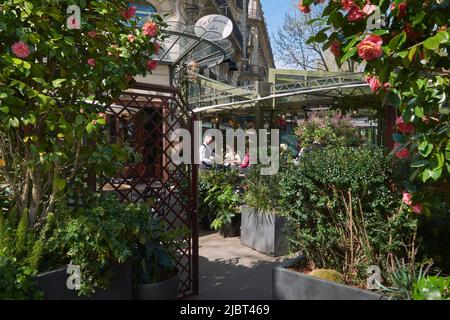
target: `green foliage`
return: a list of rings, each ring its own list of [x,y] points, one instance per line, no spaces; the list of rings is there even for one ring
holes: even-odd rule
[[[122,14],[131,2],[126,0],[109,1],[99,0],[76,2],[67,0],[55,1],[30,0],[24,1],[4,0],[0,7],[0,159],[3,164],[0,170],[0,180],[5,181],[11,188],[14,204],[20,212],[29,208],[31,225],[40,224],[39,217],[54,211],[57,200],[66,197],[75,197],[87,192],[85,186],[86,176],[89,170],[96,168],[110,174],[126,159],[126,148],[121,145],[110,145],[105,133],[105,107],[115,101],[119,95],[131,85],[130,78],[137,75],[145,76],[149,72],[145,62],[154,57],[156,41],[161,41],[164,36],[160,33],[154,38],[145,35],[133,19],[126,21]],[[81,9],[81,30],[71,30],[66,25],[68,5],[78,4]],[[19,57],[12,51],[12,46],[20,41],[28,46],[30,53],[27,57]],[[153,16],[160,29],[164,26],[158,16]],[[87,59],[95,59],[95,66],[88,64]],[[134,41],[129,41],[128,35],[134,35]],[[96,31],[93,37],[91,31]]]
[[[199,185],[200,219],[208,217],[211,222],[211,229],[219,230],[237,214],[240,198],[235,191],[241,183],[238,172],[233,170],[225,170],[218,168],[214,168],[211,170],[203,170],[200,172]]]
[[[307,120],[303,122],[296,128],[295,132],[302,147],[309,147],[314,144],[319,144],[323,146],[337,146],[341,145],[352,146],[356,146],[362,143],[363,139],[353,124],[351,118],[347,116],[343,116],[339,113],[334,112],[322,113],[310,113]]]
[[[450,278],[448,277],[431,276],[420,279],[414,286],[414,293],[413,300],[450,300]]]
[[[226,185],[225,187],[217,186],[213,187],[208,193],[208,197],[204,200],[208,205],[215,208],[215,218],[212,222],[211,227],[215,230],[221,230],[227,223],[231,223],[233,218],[238,212],[237,208],[240,202],[240,197],[235,191],[235,187],[231,185]]]
[[[160,219],[155,218],[151,223],[150,228],[147,228],[148,233],[144,234],[140,233],[140,242],[138,245],[137,251],[134,257],[134,278],[135,284],[148,284],[161,282],[167,280],[177,274],[176,265],[177,249],[179,245],[186,237],[188,230],[184,228],[169,231],[167,225]]]
[[[384,90],[377,91],[384,105],[394,107],[405,123],[411,125],[414,130],[401,131],[394,137],[400,145],[398,149],[407,149],[412,159],[407,188],[414,196],[416,203],[424,205],[424,213],[430,215],[438,211],[445,210],[448,215],[450,194],[450,161],[449,152],[450,124],[449,91],[450,85],[449,61],[450,35],[449,26],[450,6],[449,1],[397,1],[372,0],[371,4],[377,6],[381,14],[385,16],[384,25],[377,26],[368,31],[367,27],[372,17],[364,17],[360,20],[351,22],[347,19],[349,13],[343,9],[340,1],[330,1],[323,5],[323,17],[327,22],[327,28],[333,26],[333,32],[325,33],[328,38],[323,48],[328,48],[332,42],[338,42],[343,54],[336,56],[336,61],[339,65],[350,59],[357,63],[364,62],[366,73],[377,77]],[[372,60],[371,55],[361,56],[357,46],[369,35],[377,35],[381,37],[382,43],[381,48],[377,45],[370,47],[369,51],[376,47],[381,56]],[[364,1],[354,1],[361,9],[364,5]],[[398,8],[401,2],[405,7],[403,14]],[[315,37],[310,41],[319,41]],[[310,4],[314,1],[303,1]],[[391,9],[391,3],[395,8]]]
[[[42,297],[35,287],[35,279],[42,256],[43,252],[45,234],[46,228],[39,234],[35,231],[28,228],[28,216],[26,212],[18,219],[15,210],[10,213],[4,213],[0,214],[0,299],[34,299]]]
[[[386,282],[389,283],[389,288],[381,284],[381,290],[389,295],[392,299],[407,300],[412,300],[414,288],[415,283],[425,277],[429,273],[433,263],[422,263],[418,265],[413,261],[405,262],[405,259],[397,260],[386,265]]]
[[[365,284],[367,267],[371,265],[380,265],[388,256],[409,257],[416,229],[416,218],[401,209],[401,196],[393,180],[395,170],[381,149],[369,147],[333,147],[314,150],[305,154],[298,166],[292,166],[282,177],[279,185],[281,194],[280,211],[288,218],[290,248],[294,252],[300,251],[318,268],[327,268],[342,271],[346,282],[357,284]]]
[[[343,283],[344,278],[342,274],[334,270],[326,269],[315,269],[309,273],[310,276],[315,277],[334,282],[339,283]]]
[[[48,258],[55,264],[62,263],[67,264],[71,263],[80,267],[81,273],[81,288],[79,294],[89,295],[99,288],[106,288],[111,275],[110,271],[114,264],[124,263],[130,260],[139,243],[144,242],[146,235],[150,235],[153,227],[153,218],[146,204],[120,204],[114,196],[95,195],[87,207],[83,207],[76,209],[66,207],[60,209],[56,219],[55,230],[47,242]]]

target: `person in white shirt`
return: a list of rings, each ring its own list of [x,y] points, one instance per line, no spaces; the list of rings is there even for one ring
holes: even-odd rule
[[[201,169],[206,169],[211,167],[214,162],[214,153],[212,149],[212,143],[214,142],[214,138],[211,136],[206,136],[203,143],[199,148],[200,158],[201,165],[200,166]]]

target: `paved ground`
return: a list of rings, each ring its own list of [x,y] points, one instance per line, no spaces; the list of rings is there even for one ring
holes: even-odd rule
[[[192,299],[209,300],[242,300],[246,299],[257,300],[270,300],[272,295],[271,291],[272,281],[272,267],[283,260],[282,258],[272,258],[247,247],[240,245],[240,238],[224,238],[220,235],[216,233],[201,233],[200,238],[200,295]]]

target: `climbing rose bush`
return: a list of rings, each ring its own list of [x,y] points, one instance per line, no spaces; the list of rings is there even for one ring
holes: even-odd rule
[[[137,9],[124,0],[57,1],[51,0],[3,0],[0,7],[0,182],[8,187],[16,210],[29,213],[31,227],[37,225],[54,209],[57,201],[69,197],[73,199],[82,198],[82,192],[90,169],[113,170],[117,161],[124,161],[126,154],[125,147],[108,143],[101,128],[105,125],[104,106],[110,104],[125,90],[130,86],[135,75],[146,75],[148,71],[156,68],[155,51],[159,49],[163,35],[160,31],[164,24],[158,16],[153,16],[148,34],[146,29],[138,28],[135,14]],[[81,10],[80,21],[66,13],[68,6],[78,4]],[[67,27],[79,25],[81,29],[71,29]]]
[[[396,157],[409,159],[411,175],[409,180],[405,182],[405,190],[411,197],[411,211],[429,214],[436,210],[448,210],[448,199],[450,199],[450,163],[449,84],[450,69],[448,59],[450,39],[449,29],[450,0],[426,0],[422,1],[404,0],[341,0],[323,1],[303,0],[298,4],[302,12],[312,10],[311,5],[321,5],[317,10],[323,10],[323,18],[328,26],[310,40],[323,43],[323,50],[330,48],[339,66],[350,58],[358,63],[365,63],[366,78],[373,92],[381,95],[384,104],[396,109],[397,115],[397,131],[394,135],[395,145],[393,153]]]

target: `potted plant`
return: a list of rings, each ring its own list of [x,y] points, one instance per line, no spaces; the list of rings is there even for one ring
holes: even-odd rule
[[[258,251],[275,257],[284,255],[288,253],[288,242],[286,238],[286,218],[278,213],[279,190],[278,185],[278,176],[261,176],[257,166],[247,175],[244,200],[246,205],[240,207],[241,219],[241,235],[240,239],[242,244]]]
[[[403,259],[414,265],[415,258],[417,218],[402,207],[401,194],[396,187],[397,171],[395,167],[379,148],[367,147],[331,147],[317,149],[304,154],[298,166],[291,167],[280,179],[280,208],[287,219],[288,235],[291,252],[302,252],[300,257],[275,267],[273,271],[273,299],[380,299],[381,295],[365,290],[374,278],[377,282],[373,288],[394,287],[390,275],[393,271],[396,259]]]
[[[202,171],[200,178],[200,210],[210,223],[211,229],[218,231],[225,237],[237,237],[240,233],[240,219],[238,207],[241,201],[241,193],[239,190],[240,180],[237,171],[219,169],[213,167],[213,169]]]
[[[132,299],[132,255],[143,234],[148,234],[152,220],[152,216],[147,205],[143,204],[128,204],[120,203],[115,195],[95,194],[83,207],[75,208],[66,206],[59,208],[55,215],[49,215],[47,228],[55,230],[50,232],[44,254],[45,264],[40,268],[48,270],[38,275],[37,280],[39,289],[44,292],[44,299]],[[71,287],[67,285],[72,280],[76,287]],[[77,274],[70,274],[73,270]]]
[[[159,219],[155,219],[151,225],[150,232],[143,236],[142,240],[137,249],[134,259],[134,286],[133,297],[137,300],[176,300],[178,297],[179,283],[179,276],[175,260],[177,248],[177,244],[186,232],[184,229],[180,229],[169,231],[166,225]]]

